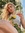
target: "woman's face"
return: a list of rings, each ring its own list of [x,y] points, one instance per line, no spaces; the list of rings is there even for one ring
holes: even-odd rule
[[[14,6],[12,4],[8,4],[7,8],[9,8],[7,10],[11,13],[15,12],[14,11]]]

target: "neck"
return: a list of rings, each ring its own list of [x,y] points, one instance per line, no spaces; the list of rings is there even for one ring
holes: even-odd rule
[[[9,20],[8,19],[11,14],[14,15],[15,13],[16,12],[12,12],[14,13],[6,14],[4,18],[5,20]]]
[[[15,10],[14,12],[11,14],[15,14]]]
[[[9,19],[8,18],[8,13],[7,11],[4,17],[5,20]]]
[[[5,16],[4,19],[7,20],[8,18],[8,16]]]

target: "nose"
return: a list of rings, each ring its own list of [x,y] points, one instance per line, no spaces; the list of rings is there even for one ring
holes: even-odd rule
[[[10,9],[12,9],[11,7]]]

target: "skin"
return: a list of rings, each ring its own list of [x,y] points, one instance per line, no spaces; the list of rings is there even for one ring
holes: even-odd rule
[[[24,16],[20,13],[16,14],[19,15],[20,18],[22,22],[21,22],[24,29],[25,27],[25,23]]]
[[[8,22],[10,21],[0,20],[0,33],[18,33],[18,31]]]
[[[13,13],[15,10],[13,5],[11,4],[10,3],[7,7],[8,12]]]

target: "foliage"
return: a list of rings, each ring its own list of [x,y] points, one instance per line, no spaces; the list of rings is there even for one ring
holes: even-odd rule
[[[6,3],[11,2],[17,7],[16,8],[16,10],[19,10],[20,7],[20,11],[22,8],[21,3],[19,2],[14,1],[16,0],[2,0],[4,1],[0,0],[0,8],[3,8]],[[1,15],[1,11],[0,13]],[[18,6],[16,6],[16,5],[17,5]],[[23,11],[21,11],[21,12],[22,12]]]
[[[22,10],[21,1],[20,3],[18,2],[16,6],[16,10],[19,10],[19,7],[21,11]]]
[[[16,4],[15,0],[4,0],[6,1],[2,0],[4,1],[0,0],[0,8],[4,8],[3,7],[6,3],[11,2],[15,5],[16,5]],[[2,7],[2,5],[3,5],[3,6]]]
[[[4,8],[3,7],[6,3],[7,2],[1,1],[0,2],[0,8]],[[3,6],[2,7],[2,5],[3,5]]]
[[[14,24],[14,27],[17,29],[18,33],[23,33],[20,28],[19,28],[17,24]]]

